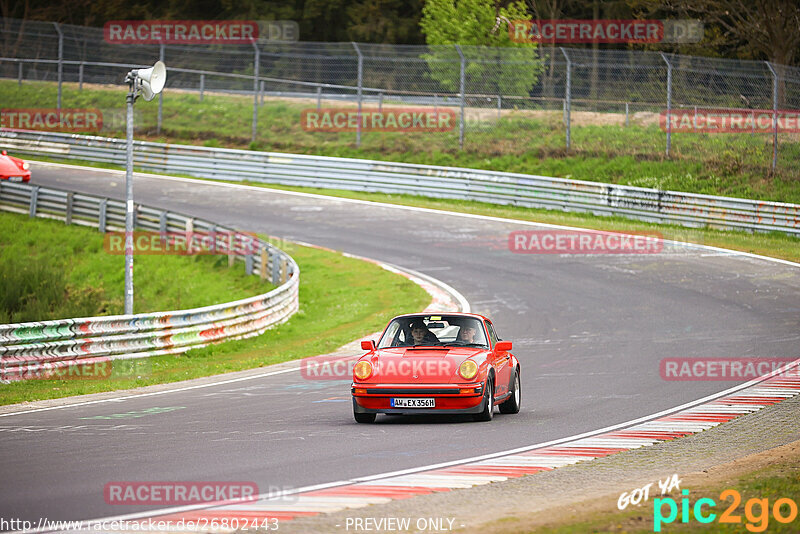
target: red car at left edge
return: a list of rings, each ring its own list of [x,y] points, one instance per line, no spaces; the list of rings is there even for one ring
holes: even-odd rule
[[[18,158],[8,155],[4,149],[0,155],[0,179],[12,182],[29,182],[31,175],[28,163]]]

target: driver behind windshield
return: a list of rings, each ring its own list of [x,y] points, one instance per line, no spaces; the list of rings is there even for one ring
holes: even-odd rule
[[[477,343],[479,342],[475,339],[477,331],[474,325],[468,324],[461,327],[459,331],[458,337],[458,341],[470,344]]]
[[[407,341],[402,344],[402,346],[424,345],[438,345],[440,342],[438,338],[430,331],[422,320],[418,319],[410,324],[411,337]]]

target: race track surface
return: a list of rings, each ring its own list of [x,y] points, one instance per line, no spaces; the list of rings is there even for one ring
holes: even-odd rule
[[[797,357],[800,335],[800,269],[787,265],[702,249],[670,248],[659,254],[619,255],[581,255],[513,254],[507,249],[508,232],[536,228],[505,222],[196,181],[135,176],[135,202],[181,212],[245,230],[316,244],[414,269],[450,284],[467,298],[475,312],[491,316],[501,337],[512,341],[522,365],[523,407],[519,415],[496,415],[492,423],[473,423],[462,420],[380,416],[375,425],[356,425],[352,416],[348,382],[308,381],[295,372],[183,392],[10,416],[0,418],[0,473],[0,516],[8,518],[86,519],[138,512],[149,508],[105,505],[102,488],[110,481],[255,481],[263,493],[272,488],[294,488],[468,457],[573,435],[654,413],[730,387],[734,383],[714,381],[664,381],[659,375],[659,360],[668,357]],[[102,171],[32,165],[35,184],[124,199],[124,176]],[[97,417],[130,412],[135,414],[110,420]]]

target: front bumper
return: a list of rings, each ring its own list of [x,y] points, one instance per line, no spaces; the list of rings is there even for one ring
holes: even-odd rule
[[[355,413],[414,414],[475,414],[483,412],[485,403],[483,384],[477,383],[469,384],[434,384],[422,386],[383,384],[353,384],[351,391],[353,398],[353,409]],[[436,408],[393,408],[390,400],[394,397],[423,397],[435,399]],[[363,391],[356,393],[356,388]]]

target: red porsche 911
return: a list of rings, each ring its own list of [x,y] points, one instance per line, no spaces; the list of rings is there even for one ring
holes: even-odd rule
[[[4,149],[0,155],[0,179],[7,180],[14,182],[29,182],[31,174],[30,172],[28,163],[18,158],[8,155]]]
[[[520,363],[510,351],[513,343],[498,338],[491,321],[482,315],[461,313],[438,314],[415,314],[399,316],[390,321],[377,344],[371,340],[362,342],[362,349],[369,351],[356,362],[353,368],[352,396],[355,421],[362,423],[373,423],[377,414],[472,414],[476,421],[491,421],[496,404],[502,414],[519,413],[521,400],[520,377]]]

